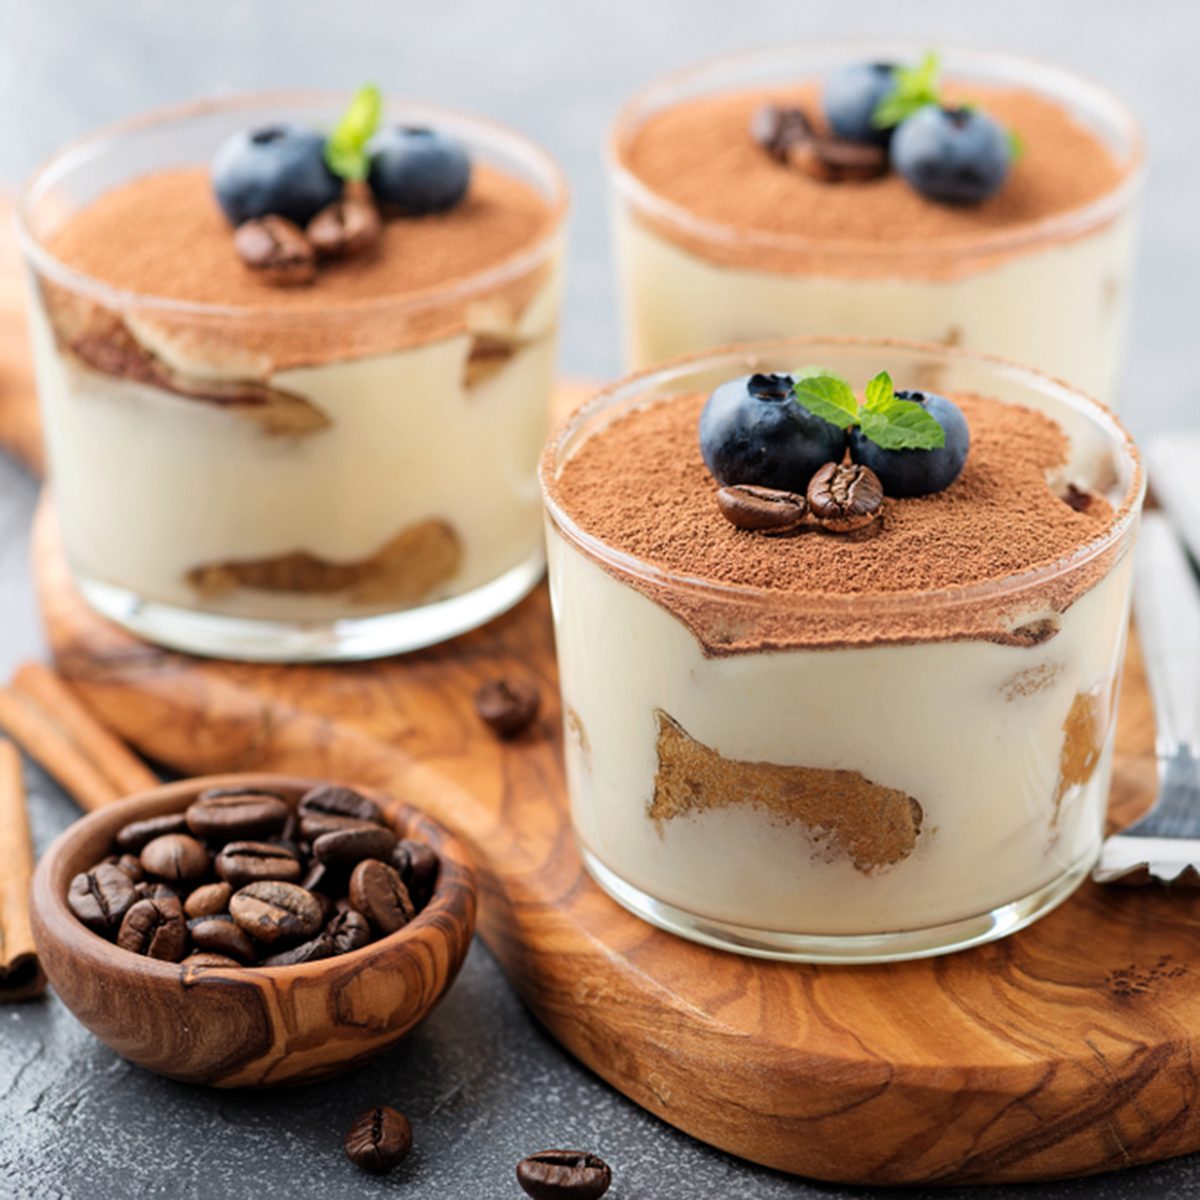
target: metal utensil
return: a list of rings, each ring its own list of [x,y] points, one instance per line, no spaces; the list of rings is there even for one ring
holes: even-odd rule
[[[1167,518],[1157,512],[1144,515],[1135,560],[1134,603],[1146,672],[1156,717],[1156,747],[1160,784],[1158,796],[1151,810],[1129,827],[1107,839],[1092,878],[1099,883],[1146,884],[1154,881],[1200,888],[1200,587],[1182,544]]]

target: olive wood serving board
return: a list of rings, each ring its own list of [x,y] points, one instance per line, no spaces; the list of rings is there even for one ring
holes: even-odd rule
[[[45,505],[37,522],[35,564],[46,628],[59,667],[101,719],[149,756],[186,773],[276,770],[346,779],[389,789],[461,834],[477,857],[482,879],[480,930],[529,1008],[566,1049],[639,1104],[700,1139],[760,1163],[825,1180],[880,1183],[1017,1181],[1085,1174],[1178,1155],[1200,1147],[1200,895],[1149,889],[1107,890],[1089,884],[1042,922],[999,943],[940,959],[867,967],[787,965],[741,958],[685,942],[642,923],[609,900],[583,871],[567,821],[551,624],[545,588],[487,627],[440,647],[376,663],[335,667],[238,665],[197,659],[149,646],[89,612],[74,590],[63,561],[52,511]],[[1155,787],[1152,716],[1135,644],[1124,681],[1112,804],[1113,822],[1123,824],[1148,803]],[[543,690],[543,708],[533,729],[511,744],[498,742],[473,713],[472,696],[480,682],[500,674],[534,678]]]

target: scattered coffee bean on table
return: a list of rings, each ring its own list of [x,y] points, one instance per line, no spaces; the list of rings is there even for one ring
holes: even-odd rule
[[[484,684],[476,691],[475,704],[478,715],[500,738],[507,739],[515,737],[526,729],[536,717],[540,702],[540,694],[536,686],[526,681],[503,679],[497,679]]]
[[[587,1152],[564,1150],[548,1150],[525,1158],[517,1165],[516,1174],[521,1188],[534,1200],[597,1200],[607,1192],[611,1184],[611,1169],[598,1155]]]
[[[112,854],[71,880],[67,900],[76,917],[92,931],[135,954],[197,968],[298,965],[352,952],[407,925],[430,901],[440,872],[437,854],[428,844],[412,838],[398,839],[375,800],[343,786],[321,785],[304,794],[293,809],[286,795],[261,789],[213,788],[196,798],[184,812],[131,822],[116,832]]]
[[[347,1156],[358,1168],[373,1174],[387,1173],[406,1158],[412,1147],[412,1133],[410,1123],[403,1113],[389,1106],[380,1105],[366,1111],[356,1119],[344,1138],[344,1149]]]

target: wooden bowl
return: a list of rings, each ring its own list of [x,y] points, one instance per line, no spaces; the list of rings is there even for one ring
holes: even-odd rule
[[[476,915],[476,883],[467,850],[443,827],[411,807],[361,787],[381,805],[397,831],[427,842],[438,854],[441,866],[434,893],[425,908],[405,928],[351,953],[301,965],[267,968],[188,967],[145,958],[122,949],[86,928],[70,910],[66,900],[70,879],[110,853],[115,831],[132,820],[183,810],[199,793],[211,787],[262,786],[281,792],[295,803],[316,781],[276,775],[244,774],[190,779],[146,791],[81,819],[60,835],[41,858],[32,883],[32,916],[36,943],[47,977],[66,1006],[98,1038],[122,1056],[146,1068],[183,1081],[221,1087],[258,1087],[317,1080],[350,1069],[397,1042],[431,1011],[453,981],[469,948]]]

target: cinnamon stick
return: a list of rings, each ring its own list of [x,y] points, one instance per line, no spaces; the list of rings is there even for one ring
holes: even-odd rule
[[[93,811],[114,802],[125,795],[42,708],[28,697],[9,688],[0,689],[0,727],[51,775],[86,810]]]
[[[19,1001],[37,996],[44,990],[45,979],[36,955],[30,920],[30,884],[33,868],[33,851],[24,791],[20,756],[12,743],[0,740],[0,1001]]]
[[[130,750],[101,724],[82,703],[71,689],[55,671],[38,662],[28,662],[19,667],[12,680],[13,689],[33,699],[78,747],[97,769],[122,796],[157,786],[159,781],[153,772]]]

